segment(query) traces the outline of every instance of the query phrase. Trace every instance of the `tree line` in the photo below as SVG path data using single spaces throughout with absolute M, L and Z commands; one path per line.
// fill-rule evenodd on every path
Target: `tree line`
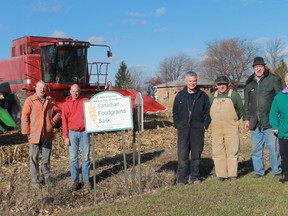
M 186 72 L 189 71 L 194 71 L 198 74 L 203 76 L 208 79 L 215 80 L 218 75 L 226 75 L 232 85 L 236 90 L 240 82 L 245 82 L 248 76 L 252 74 L 252 64 L 254 57 L 261 56 L 265 58 L 267 68 L 272 72 L 280 76 L 284 85 L 284 76 L 288 71 L 285 59 L 287 57 L 288 51 L 285 45 L 285 41 L 281 38 L 272 39 L 266 42 L 265 46 L 260 46 L 260 43 L 242 38 L 231 38 L 227 39 L 217 40 L 206 43 L 207 48 L 203 56 L 198 59 L 193 58 L 189 55 L 185 53 L 181 53 L 163 59 L 160 63 L 154 77 L 147 78 L 143 81 L 143 71 L 139 70 L 130 71 L 124 61 L 122 61 L 115 77 L 115 88 L 120 89 L 126 89 L 131 88 L 143 93 L 144 92 L 151 95 L 152 93 L 153 86 L 160 84 L 183 79 Z

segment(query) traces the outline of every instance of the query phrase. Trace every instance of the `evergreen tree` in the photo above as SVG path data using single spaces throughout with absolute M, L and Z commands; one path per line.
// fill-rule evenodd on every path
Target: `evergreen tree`
M 118 89 L 126 89 L 131 88 L 132 84 L 132 80 L 131 75 L 129 71 L 128 69 L 127 71 L 127 66 L 124 61 L 122 61 L 118 70 L 117 74 L 115 76 L 115 88 Z
M 285 74 L 288 72 L 287 65 L 284 60 L 285 59 L 281 59 L 274 73 L 280 77 L 281 79 L 281 81 L 284 88 L 286 86 L 285 82 L 284 78 L 285 80 Z

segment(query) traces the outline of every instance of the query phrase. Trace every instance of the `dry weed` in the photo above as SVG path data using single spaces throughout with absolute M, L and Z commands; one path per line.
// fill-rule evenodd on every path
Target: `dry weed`
M 95 175 L 96 179 L 96 203 L 98 204 L 126 197 L 128 192 L 130 196 L 149 192 L 161 188 L 173 185 L 175 183 L 177 164 L 176 144 L 177 138 L 175 129 L 172 125 L 172 119 L 171 104 L 168 104 L 166 112 L 154 114 L 146 114 L 145 117 L 144 131 L 137 133 L 135 138 L 133 131 L 124 131 L 126 153 L 128 180 L 128 188 L 126 188 L 124 173 L 124 165 L 122 151 L 122 132 L 111 132 L 94 134 L 91 142 L 94 143 L 95 151 L 95 172 L 91 169 L 91 176 Z M 72 193 L 69 191 L 70 181 L 70 171 L 67 147 L 63 143 L 62 135 L 60 129 L 55 129 L 55 139 L 53 145 L 51 162 L 53 179 L 56 183 L 56 188 L 49 188 L 45 187 L 40 190 L 32 189 L 30 183 L 28 151 L 27 138 L 16 131 L 9 131 L 1 134 L 0 139 L 0 178 L 0 215 L 9 212 L 9 215 L 57 215 L 65 211 L 87 207 L 95 205 L 93 192 L 87 193 L 81 190 Z M 248 132 L 241 131 L 240 172 L 247 172 L 251 170 L 250 157 L 250 137 Z M 207 130 L 205 134 L 205 145 L 201 165 L 202 175 L 206 178 L 213 174 L 213 163 L 211 157 L 211 131 Z M 139 154 L 133 154 L 133 145 L 137 147 L 138 142 L 140 137 L 141 150 L 140 148 L 141 170 L 137 159 Z M 93 154 L 91 147 L 91 160 Z

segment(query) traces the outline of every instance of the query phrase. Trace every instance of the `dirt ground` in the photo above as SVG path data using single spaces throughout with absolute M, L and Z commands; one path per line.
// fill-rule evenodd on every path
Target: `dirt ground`
M 56 184 L 56 187 L 45 187 L 37 190 L 31 187 L 29 171 L 28 150 L 27 138 L 20 134 L 17 130 L 2 132 L 0 138 L 0 215 L 59 215 L 77 208 L 77 210 L 94 205 L 100 205 L 104 203 L 141 193 L 146 193 L 157 189 L 175 184 L 177 164 L 176 145 L 176 131 L 172 125 L 172 115 L 171 110 L 169 106 L 167 111 L 156 114 L 145 114 L 145 130 L 140 133 L 136 133 L 135 146 L 137 146 L 139 139 L 141 144 L 140 152 L 141 166 L 137 165 L 137 159 L 138 157 L 137 150 L 133 158 L 133 131 L 124 131 L 125 150 L 126 149 L 127 178 L 125 178 L 125 173 L 122 150 L 122 132 L 114 132 L 95 134 L 91 140 L 95 148 L 95 162 L 96 190 L 88 192 L 81 189 L 75 192 L 70 192 L 69 188 L 71 184 L 70 179 L 69 164 L 67 148 L 63 143 L 60 129 L 55 129 L 55 141 L 54 139 L 51 161 L 51 168 L 53 179 Z M 205 144 L 204 151 L 202 155 L 201 171 L 203 178 L 213 178 L 213 163 L 211 157 L 211 134 L 209 130 L 205 133 Z M 239 168 L 239 172 L 248 172 L 252 170 L 249 152 L 250 144 L 250 138 L 248 133 L 241 130 L 241 150 Z M 91 147 L 91 183 L 94 183 L 93 158 L 93 150 Z M 132 161 L 136 161 L 134 167 Z

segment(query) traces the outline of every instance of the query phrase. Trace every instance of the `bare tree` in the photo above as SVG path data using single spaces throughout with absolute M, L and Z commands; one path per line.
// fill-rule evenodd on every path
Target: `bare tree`
M 132 88 L 137 91 L 139 92 L 143 92 L 144 89 L 145 91 L 145 87 L 144 85 L 145 83 L 143 81 L 143 71 L 139 69 L 134 68 L 131 73 L 131 88 Z
M 279 38 L 274 39 L 269 41 L 267 44 L 266 52 L 265 56 L 264 56 L 267 62 L 268 67 L 270 68 L 272 72 L 275 72 L 281 60 L 281 59 L 285 59 L 286 56 L 287 58 L 287 54 L 285 51 L 285 43 L 283 39 L 279 37 Z
M 150 77 L 152 78 L 147 78 L 145 82 L 145 84 L 147 88 L 147 94 L 148 96 L 152 96 L 155 100 L 155 91 L 154 86 L 164 83 L 165 83 L 165 80 L 163 78 L 159 77 Z
M 280 62 L 274 72 L 275 72 L 275 74 L 279 76 L 281 79 L 281 80 L 283 87 L 286 87 L 285 78 L 285 76 L 288 71 L 287 65 L 285 61 L 283 60 L 285 59 L 281 59 Z
M 232 38 L 233 39 L 228 39 L 216 41 L 207 44 L 206 58 L 202 62 L 202 67 L 201 71 L 206 77 L 210 79 L 215 80 L 218 75 L 226 75 L 232 85 L 236 90 L 240 81 L 250 73 L 249 67 L 253 59 L 259 48 L 254 44 L 244 39 Z
M 188 71 L 192 71 L 193 69 L 194 71 L 197 66 L 197 61 L 193 60 L 191 57 L 186 54 L 182 53 L 180 53 L 180 54 L 166 58 L 160 63 L 159 69 L 157 73 L 158 76 L 163 78 L 166 82 L 173 81 L 177 80 L 184 77 L 184 74 Z

